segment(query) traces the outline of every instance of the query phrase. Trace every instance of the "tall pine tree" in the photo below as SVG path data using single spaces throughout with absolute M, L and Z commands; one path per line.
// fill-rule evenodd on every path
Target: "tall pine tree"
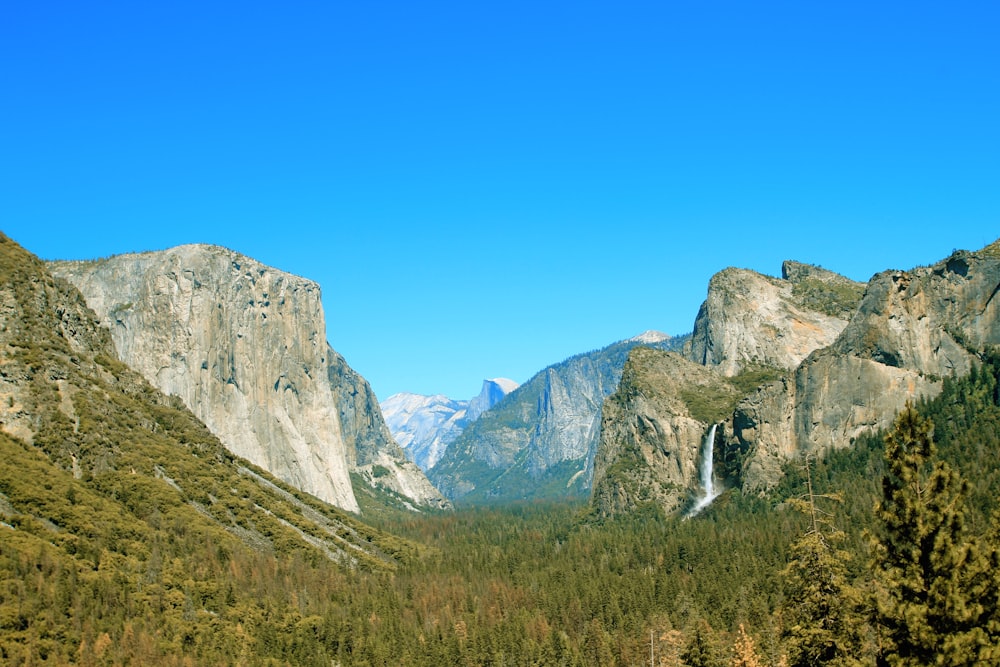
M 817 499 L 840 500 L 837 496 L 828 494 L 818 495 L 814 493 L 808 459 L 806 459 L 807 491 L 805 497 L 790 499 L 791 504 L 804 513 L 810 520 L 807 532 L 790 546 L 790 561 L 782 573 L 786 598 L 783 608 L 784 622 L 783 636 L 789 667 L 808 667 L 821 664 L 842 667 L 861 665 L 863 624 L 860 593 L 850 584 L 846 565 L 851 555 L 835 546 L 845 535 L 830 524 L 827 513 L 817 506 Z
M 937 665 L 957 666 L 990 664 L 991 640 L 988 633 L 991 599 L 995 597 L 987 559 L 982 554 L 979 543 L 965 534 L 963 505 L 966 483 L 945 463 L 934 459 L 933 425 L 910 405 L 898 416 L 885 442 L 886 471 L 882 484 L 882 499 L 876 511 L 879 524 L 873 543 L 874 610 L 881 641 L 879 664 L 903 667 Z

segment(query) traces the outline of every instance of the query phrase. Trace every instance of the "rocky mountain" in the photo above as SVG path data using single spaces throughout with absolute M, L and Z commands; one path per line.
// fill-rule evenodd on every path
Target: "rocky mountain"
M 852 320 L 834 343 L 812 354 L 787 377 L 750 395 L 735 408 L 726 447 L 736 451 L 742 460 L 739 480 L 746 489 L 762 489 L 773 485 L 781 475 L 781 465 L 791 458 L 849 445 L 862 432 L 886 427 L 907 401 L 938 395 L 945 377 L 966 375 L 985 348 L 1000 344 L 1000 311 L 996 297 L 1000 289 L 1000 240 L 978 252 L 959 251 L 932 266 L 905 271 L 885 271 L 873 277 Z
M 733 376 L 748 368 L 763 366 L 792 370 L 815 349 L 831 344 L 845 327 L 861 299 L 865 286 L 828 270 L 787 260 L 782 266 L 782 278 L 778 279 L 745 269 L 727 268 L 710 279 L 707 298 L 699 310 L 691 339 L 685 347 L 685 356 L 696 363 L 715 368 L 726 376 Z
M 466 426 L 477 419 L 481 414 L 495 405 L 518 386 L 513 380 L 502 378 L 484 380 L 480 394 L 468 401 L 453 400 L 443 395 L 428 396 L 409 393 L 394 394 L 381 403 L 381 408 L 390 432 L 412 461 L 425 471 L 433 467 L 440 459 L 449 443 L 459 436 Z
M 726 483 L 751 491 L 767 489 L 780 479 L 784 465 L 797 457 L 851 444 L 860 433 L 887 426 L 906 401 L 939 393 L 943 377 L 966 374 L 984 348 L 1000 343 L 995 296 L 1000 289 L 1000 242 L 975 253 L 962 251 L 931 267 L 879 273 L 862 292 L 861 286 L 831 272 L 786 261 L 780 280 L 732 268 L 714 276 L 684 355 L 691 364 L 682 363 L 677 356 L 637 350 L 630 360 L 618 392 L 607 400 L 593 495 L 596 509 L 610 515 L 651 501 L 670 513 L 681 510 L 699 488 L 697 465 L 706 432 L 717 423 L 714 473 Z
M 370 387 L 328 346 L 319 286 L 311 281 L 271 268 L 225 248 L 202 245 L 185 245 L 165 251 L 123 255 L 92 262 L 58 262 L 50 264 L 52 273 L 75 284 L 110 333 L 118 357 L 166 394 L 178 396 L 232 452 L 264 468 L 290 484 L 351 512 L 360 510 L 349 477 L 353 469 L 409 497 L 413 503 L 439 505 L 445 502 L 416 467 L 408 463 L 385 429 Z
M 340 511 L 302 494 L 245 460 L 236 457 L 174 396 L 165 395 L 116 358 L 111 336 L 74 286 L 50 274 L 43 263 L 0 233 L 0 417 L 5 463 L 0 476 L 0 514 L 31 532 L 30 516 L 40 523 L 55 543 L 74 542 L 71 554 L 86 557 L 85 546 L 103 534 L 105 517 L 76 537 L 66 534 L 76 515 L 53 514 L 41 490 L 55 489 L 57 497 L 64 500 L 78 493 L 85 514 L 87 498 L 103 510 L 114 504 L 122 516 L 132 516 L 135 525 L 183 520 L 191 531 L 203 530 L 217 535 L 221 545 L 238 542 L 253 550 L 304 549 L 342 563 L 385 559 L 373 542 L 362 536 L 377 534 Z M 118 546 L 136 557 L 145 547 L 119 538 Z M 25 471 L 45 471 L 45 483 Z
M 683 340 L 656 333 L 648 334 L 614 344 L 602 349 L 576 356 L 544 369 L 473 422 L 448 447 L 441 459 L 429 472 L 430 479 L 449 498 L 466 502 L 495 502 L 544 497 L 585 497 L 590 489 L 593 473 L 593 462 L 601 426 L 601 409 L 605 398 L 617 388 L 628 351 L 642 344 L 667 349 L 680 346 Z
M 846 326 L 863 293 L 864 285 L 818 267 L 786 260 L 780 279 L 744 269 L 728 268 L 711 277 L 707 297 L 696 317 L 693 333 L 683 348 L 683 355 L 638 351 L 630 359 L 619 390 L 606 401 L 592 499 L 598 511 L 608 516 L 645 503 L 653 503 L 672 514 L 687 506 L 700 484 L 698 463 L 704 439 L 712 425 L 728 420 L 737 402 L 761 383 L 776 379 L 796 367 L 808 354 L 833 342 Z M 721 445 L 726 430 L 724 426 L 714 432 Z M 715 453 L 724 458 L 728 450 L 721 446 Z
M 323 612 L 315 601 L 340 608 L 346 603 L 338 597 L 366 571 L 393 571 L 404 561 L 420 558 L 424 548 L 376 530 L 344 511 L 296 489 L 232 453 L 175 397 L 167 396 L 117 359 L 111 336 L 74 286 L 49 274 L 46 265 L 0 233 L 0 590 L 0 664 L 207 664 L 306 661 L 305 652 L 293 658 L 295 623 Z
M 702 443 L 709 429 L 704 397 L 708 397 L 731 404 L 739 398 L 739 389 L 724 379 L 717 371 L 690 361 L 677 353 L 641 347 L 631 350 L 618 389 L 604 402 L 600 442 L 595 459 L 592 503 L 600 515 L 608 516 L 630 511 L 646 504 L 654 504 L 669 514 L 679 512 L 690 500 L 696 490 Z

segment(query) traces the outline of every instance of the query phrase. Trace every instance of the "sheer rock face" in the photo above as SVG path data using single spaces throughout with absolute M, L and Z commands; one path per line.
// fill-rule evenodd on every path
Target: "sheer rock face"
M 833 273 L 802 264 L 785 262 L 782 280 L 731 268 L 715 276 L 684 355 L 699 372 L 673 358 L 636 351 L 630 358 L 618 392 L 605 402 L 601 439 L 596 459 L 593 501 L 600 512 L 616 514 L 652 500 L 669 513 L 682 508 L 685 496 L 698 486 L 694 462 L 708 424 L 692 419 L 682 399 L 701 387 L 718 396 L 728 395 L 724 379 L 761 364 L 786 370 L 785 376 L 733 401 L 717 436 L 716 461 L 720 477 L 749 491 L 766 489 L 779 482 L 784 464 L 802 455 L 850 445 L 860 434 L 887 427 L 906 402 L 939 393 L 944 376 L 968 374 L 979 352 L 1000 342 L 1000 241 L 976 253 L 960 251 L 940 263 L 908 272 L 888 271 L 875 276 L 861 295 L 861 286 Z
M 326 328 L 318 284 L 268 267 L 222 247 L 187 245 L 159 252 L 124 255 L 96 262 L 52 262 L 50 271 L 74 283 L 109 330 L 119 357 L 165 393 L 177 395 L 211 429 L 230 450 L 315 496 L 352 512 L 359 509 L 350 480 L 350 463 L 363 467 L 378 457 L 359 444 L 379 441 L 381 414 L 366 382 L 351 371 L 325 341 Z
M 788 372 L 794 370 L 809 354 L 832 343 L 845 328 L 862 295 L 863 285 L 819 267 L 788 261 L 783 264 L 781 280 L 744 269 L 729 268 L 712 277 L 707 297 L 696 318 L 694 331 L 681 356 L 637 350 L 630 355 L 619 390 L 604 403 L 600 444 L 596 456 L 593 501 L 602 514 L 619 513 L 651 501 L 669 514 L 678 512 L 697 491 L 700 483 L 697 463 L 710 423 L 694 418 L 687 400 L 703 402 L 697 414 L 704 420 L 718 420 L 717 441 L 724 441 L 732 429 L 731 408 L 741 398 L 740 391 L 726 379 L 747 371 L 769 368 Z M 794 436 L 773 427 L 764 437 L 775 439 L 774 455 L 753 461 L 753 466 L 780 471 L 780 464 L 795 452 Z M 781 400 L 772 400 L 764 410 L 771 420 L 764 425 L 785 424 L 787 407 Z M 742 452 L 737 446 L 715 451 L 721 463 L 719 477 L 731 472 L 733 456 Z
M 601 412 L 605 398 L 617 389 L 629 350 L 641 345 L 672 347 L 678 345 L 678 340 L 653 331 L 641 336 L 613 344 L 605 348 L 576 356 L 542 370 L 469 425 L 449 446 L 437 465 L 428 472 L 432 480 L 448 497 L 469 502 L 515 500 L 543 497 L 587 497 L 593 480 L 593 464 L 601 430 Z
M 653 503 L 669 514 L 678 512 L 691 498 L 699 483 L 699 467 L 702 443 L 711 425 L 693 418 L 680 393 L 681 389 L 693 387 L 712 387 L 714 391 L 735 391 L 717 372 L 689 361 L 678 354 L 638 347 L 630 353 L 618 389 L 604 403 L 601 435 L 594 466 L 593 503 L 603 517 L 630 511 L 644 504 Z
M 328 379 L 333 391 L 342 424 L 349 468 L 360 475 L 370 486 L 382 488 L 405 497 L 419 506 L 446 509 L 451 507 L 450 502 L 434 487 L 421 469 L 407 458 L 405 453 L 390 433 L 375 395 L 367 381 L 349 366 L 341 355 L 328 346 Z
M 933 397 L 940 392 L 942 377 L 969 373 L 978 351 L 1000 343 L 1000 317 L 996 296 L 1000 288 L 1000 246 L 994 244 L 978 253 L 960 252 L 937 264 L 908 272 L 890 271 L 878 274 L 870 282 L 864 298 L 852 320 L 833 344 L 812 354 L 785 380 L 763 388 L 737 405 L 733 418 L 733 434 L 728 446 L 739 448 L 745 459 L 742 473 L 744 488 L 761 489 L 774 485 L 780 476 L 780 466 L 792 456 L 850 445 L 854 438 L 868 430 L 886 428 L 905 403 L 921 396 Z
M 846 326 L 855 306 L 860 299 L 864 286 L 837 274 L 814 266 L 788 261 L 783 264 L 783 279 L 777 279 L 744 269 L 730 268 L 717 273 L 710 281 L 707 298 L 697 316 L 691 341 L 685 348 L 685 356 L 696 363 L 716 368 L 726 376 L 733 376 L 750 367 L 763 365 L 791 371 L 814 350 L 831 344 Z

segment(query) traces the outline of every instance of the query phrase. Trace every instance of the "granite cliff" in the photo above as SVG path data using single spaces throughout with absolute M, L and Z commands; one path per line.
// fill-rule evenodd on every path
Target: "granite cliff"
M 822 268 L 786 260 L 782 266 L 782 278 L 778 279 L 745 269 L 729 268 L 718 273 L 710 280 L 707 297 L 697 315 L 691 339 L 685 347 L 685 356 L 696 363 L 715 368 L 725 376 L 733 376 L 750 367 L 763 366 L 792 370 L 815 349 L 831 344 L 846 326 L 862 296 L 864 285 Z
M 978 252 L 959 251 L 934 266 L 876 274 L 865 288 L 829 271 L 786 261 L 781 280 L 731 268 L 714 276 L 684 355 L 691 363 L 645 351 L 632 352 L 619 391 L 607 400 L 592 499 L 598 511 L 607 514 L 627 511 L 649 501 L 669 512 L 678 512 L 698 486 L 696 460 L 708 426 L 717 422 L 716 474 L 728 484 L 755 493 L 771 487 L 781 478 L 783 465 L 796 458 L 850 445 L 860 433 L 886 427 L 907 401 L 939 393 L 943 377 L 966 374 L 986 348 L 1000 344 L 1000 321 L 996 296 L 1000 289 L 1000 241 Z
M 216 588 L 223 584 L 199 558 L 205 553 L 251 556 L 257 564 L 304 558 L 367 569 L 393 568 L 407 546 L 329 505 L 300 492 L 230 452 L 177 397 L 164 394 L 117 358 L 111 335 L 73 284 L 53 276 L 44 264 L 0 232 L 0 517 L 7 553 L 49 559 L 65 556 L 61 568 L 89 591 L 98 570 L 133 591 L 141 589 L 190 600 L 194 588 L 211 579 Z M 192 543 L 204 550 L 191 552 Z
M 721 445 L 731 430 L 731 414 L 739 399 L 760 385 L 789 372 L 813 351 L 833 342 L 845 327 L 862 294 L 864 286 L 825 269 L 786 260 L 780 279 L 744 269 L 728 268 L 716 274 L 709 282 L 707 298 L 697 313 L 693 333 L 678 356 L 637 349 L 630 356 L 619 390 L 605 402 L 592 498 L 597 510 L 604 515 L 619 513 L 645 503 L 653 503 L 669 513 L 680 511 L 690 500 L 699 485 L 698 460 L 704 438 L 712 424 L 720 424 L 715 436 Z M 716 449 L 717 457 L 730 460 L 735 450 Z M 733 463 L 724 459 L 721 471 L 724 477 Z
M 93 262 L 51 262 L 50 271 L 76 285 L 111 334 L 118 357 L 166 394 L 176 395 L 234 452 L 300 489 L 349 511 L 360 510 L 349 478 L 353 466 L 361 470 L 376 463 L 392 473 L 379 477 L 400 490 L 412 491 L 414 503 L 442 503 L 420 471 L 410 466 L 386 432 L 370 389 L 329 346 L 318 284 L 264 265 L 232 251 L 216 246 L 187 245 L 163 251 L 124 255 Z
M 443 457 L 429 472 L 430 480 L 450 498 L 467 502 L 498 502 L 545 497 L 587 497 L 592 483 L 594 458 L 600 432 L 602 406 L 605 398 L 617 388 L 629 350 L 640 345 L 668 348 L 676 347 L 684 341 L 651 331 L 641 336 L 614 344 L 602 349 L 576 356 L 542 370 L 471 424 L 448 447 Z
M 862 432 L 886 427 L 907 401 L 939 394 L 943 377 L 967 375 L 981 352 L 1000 343 L 1000 316 L 996 296 L 1000 288 L 1000 241 L 978 252 L 960 251 L 933 266 L 904 271 L 887 271 L 874 275 L 850 323 L 832 344 L 811 354 L 784 380 L 761 388 L 738 405 L 732 417 L 732 430 L 726 447 L 737 450 L 744 462 L 739 473 L 746 489 L 764 489 L 774 484 L 781 475 L 781 465 L 792 457 L 847 446 Z
M 629 355 L 618 389 L 604 403 L 601 433 L 594 466 L 593 503 L 600 516 L 608 516 L 630 511 L 648 504 L 655 505 L 667 513 L 676 513 L 688 504 L 696 488 L 702 443 L 713 419 L 705 410 L 708 403 L 719 401 L 726 405 L 736 401 L 740 391 L 716 371 L 688 360 L 676 353 L 637 347 Z

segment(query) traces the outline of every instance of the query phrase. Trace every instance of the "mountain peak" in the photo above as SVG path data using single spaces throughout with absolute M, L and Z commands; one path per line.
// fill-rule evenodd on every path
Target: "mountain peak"
M 493 383 L 502 388 L 506 393 L 510 393 L 519 387 L 519 383 L 508 378 L 499 377 L 495 378 L 491 378 L 484 381 L 484 385 L 487 383 Z
M 483 381 L 481 392 L 472 399 L 463 401 L 451 399 L 444 395 L 427 396 L 409 393 L 394 394 L 381 403 L 381 409 L 391 433 L 410 459 L 425 471 L 433 468 L 443 455 L 448 445 L 458 437 L 465 428 L 519 386 L 518 382 L 505 378 L 491 378 Z
M 648 330 L 627 340 L 626 342 L 632 342 L 648 344 L 653 344 L 665 342 L 671 339 L 673 337 L 663 332 L 653 330 Z

